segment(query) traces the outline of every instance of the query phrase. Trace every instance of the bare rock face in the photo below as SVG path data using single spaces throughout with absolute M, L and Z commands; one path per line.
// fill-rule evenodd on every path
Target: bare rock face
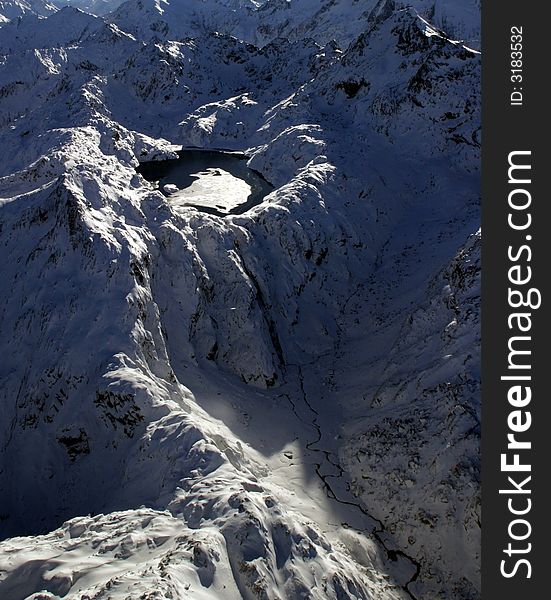
M 476 19 L 459 17 L 443 2 L 434 5 L 434 22 L 394 3 L 241 1 L 190 2 L 131 0 L 105 19 L 68 7 L 43 20 L 32 16 L 5 24 L 0 33 L 0 142 L 9 150 L 0 168 L 0 249 L 3 267 L 0 313 L 0 532 L 0 596 L 12 598 L 382 598 L 479 598 L 479 94 L 480 60 L 472 45 L 450 38 L 442 26 L 451 19 L 456 31 L 475 31 Z M 248 164 L 275 187 L 263 202 L 241 215 L 219 216 L 180 206 L 135 172 L 139 162 L 175 157 L 180 146 L 240 150 L 249 156 Z M 327 38 L 331 22 L 342 35 Z

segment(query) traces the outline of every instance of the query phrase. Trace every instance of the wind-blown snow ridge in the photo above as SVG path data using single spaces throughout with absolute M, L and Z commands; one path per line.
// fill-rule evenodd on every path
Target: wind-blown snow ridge
M 104 19 L 67 6 L 45 19 L 30 15 L 5 24 L 0 32 L 0 143 L 11 150 L 0 167 L 0 233 L 3 270 L 0 315 L 0 424 L 0 530 L 0 595 L 12 598 L 290 598 L 479 598 L 479 306 L 479 55 L 455 41 L 476 24 L 468 18 L 443 29 L 435 7 L 436 25 L 425 13 L 385 0 L 364 8 L 351 0 L 320 2 L 129 1 Z M 240 150 L 275 189 L 261 204 L 241 215 L 217 216 L 173 204 L 134 170 L 140 161 L 172 157 L 181 146 Z M 326 34 L 332 22 L 341 33 L 335 42 Z M 345 16 L 357 27 L 343 33 Z

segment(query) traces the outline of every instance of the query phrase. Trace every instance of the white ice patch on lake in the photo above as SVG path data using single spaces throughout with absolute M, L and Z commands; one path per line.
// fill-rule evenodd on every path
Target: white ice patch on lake
M 243 180 L 220 168 L 210 168 L 192 175 L 198 178 L 188 187 L 170 194 L 169 199 L 176 209 L 189 206 L 193 206 L 215 210 L 226 215 L 234 209 L 247 202 L 252 190 L 250 185 Z
M 173 184 L 167 184 L 163 186 L 163 191 L 168 194 L 171 194 L 176 193 L 181 190 L 179 190 L 178 186 L 177 186 Z

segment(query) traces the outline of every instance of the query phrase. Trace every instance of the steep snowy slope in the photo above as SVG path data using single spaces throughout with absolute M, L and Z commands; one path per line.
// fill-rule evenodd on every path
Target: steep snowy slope
M 120 6 L 109 18 L 121 28 L 138 36 L 142 39 L 149 39 L 153 37 L 175 40 L 213 32 L 237 34 L 240 39 L 248 40 L 253 38 L 257 23 L 253 12 L 258 4 L 252 0 L 211 0 L 205 3 L 198 0 L 183 2 L 172 0 L 130 0 Z
M 359 361 L 339 371 L 355 384 L 349 397 L 347 430 L 349 435 L 340 453 L 342 467 L 350 474 L 352 488 L 372 514 L 384 522 L 403 547 L 422 564 L 429 565 L 434 554 L 440 557 L 438 565 L 431 564 L 421 575 L 422 580 L 442 579 L 442 572 L 455 571 L 456 577 L 443 583 L 442 595 L 454 598 L 476 598 L 477 571 L 480 553 L 480 462 L 478 456 L 480 433 L 479 403 L 480 399 L 480 323 L 480 241 L 476 234 L 441 273 L 431 280 L 426 291 L 429 300 L 405 318 L 396 340 L 386 356 L 367 368 Z M 360 309 L 357 297 L 347 310 L 356 314 Z M 413 359 L 419 367 L 414 373 L 407 367 Z
M 0 143 L 11 150 L 0 167 L 0 228 L 3 271 L 0 315 L 1 381 L 0 484 L 2 541 L 0 545 L 0 594 L 12 598 L 302 598 L 478 598 L 478 325 L 479 56 L 389 0 L 380 2 L 348 44 L 325 43 L 323 18 L 308 33 L 294 15 L 291 28 L 267 34 L 267 6 L 252 2 L 141 2 L 127 2 L 106 20 L 67 7 L 46 20 L 29 17 L 6 25 L 0 34 Z M 192 208 L 175 210 L 168 199 L 134 171 L 139 161 L 172 156 L 180 145 L 240 149 L 275 188 L 262 204 L 241 216 L 217 217 Z M 356 3 L 342 2 L 339 15 L 355 15 Z
M 288 0 L 267 0 L 259 10 L 261 24 L 257 31 L 257 41 L 271 39 L 276 36 L 295 39 L 311 36 L 321 43 L 326 43 L 332 39 L 346 45 L 366 29 L 382 5 L 387 11 L 390 3 L 376 0 Z M 476 46 L 480 36 L 480 5 L 478 0 L 467 0 L 460 2 L 453 0 L 412 0 L 408 2 L 395 2 L 396 7 L 412 8 L 436 26 L 447 31 L 449 35 L 463 39 L 467 39 Z
M 5 23 L 24 15 L 34 15 L 46 17 L 54 13 L 58 9 L 53 2 L 48 2 L 45 0 L 0 0 L 0 26 Z
M 23 50 L 61 48 L 77 43 L 82 38 L 105 26 L 103 21 L 77 9 L 66 7 L 55 13 L 48 22 L 48 27 L 41 27 L 40 18 L 33 16 L 11 22 L 4 26 L 0 40 L 0 52 L 6 56 Z
M 79 9 L 88 13 L 100 16 L 105 15 L 115 10 L 125 0 L 53 0 L 54 4 L 60 8 L 62 8 L 68 5 Z
M 278 38 L 294 41 L 311 38 L 323 45 L 335 40 L 344 47 L 372 25 L 374 18 L 381 12 L 402 8 L 415 10 L 419 15 L 457 39 L 467 40 L 475 48 L 479 46 L 480 32 L 480 14 L 479 0 L 468 0 L 461 2 L 450 0 L 413 0 L 409 2 L 390 2 L 378 0 L 268 0 L 261 2 L 250 0 L 211 0 L 206 4 L 198 0 L 179 1 L 175 0 L 128 0 L 110 17 L 122 28 L 137 34 L 143 38 L 154 36 L 172 39 L 195 35 L 207 31 L 216 31 L 232 35 L 260 46 Z

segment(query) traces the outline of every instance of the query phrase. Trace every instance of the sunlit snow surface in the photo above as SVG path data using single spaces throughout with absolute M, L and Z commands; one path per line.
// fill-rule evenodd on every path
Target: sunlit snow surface
M 215 168 L 211 168 L 191 175 L 197 178 L 191 186 L 170 194 L 169 198 L 174 208 L 178 208 L 190 206 L 213 209 L 225 214 L 245 203 L 251 194 L 251 186 L 241 179 L 224 170 Z
M 383 600 L 480 600 L 479 322 L 480 239 L 479 234 L 480 57 L 455 43 L 460 39 L 474 47 L 469 19 L 445 29 L 439 1 L 431 27 L 448 35 L 430 35 L 415 10 L 402 10 L 393 2 L 343 0 L 276 2 L 259 11 L 247 11 L 246 0 L 129 0 L 106 20 L 66 7 L 45 20 L 27 16 L 3 26 L 0 35 L 0 145 L 8 149 L 0 169 L 0 221 L 3 300 L 0 306 L 0 536 L 0 598 L 4 600 L 250 599 Z M 225 185 L 222 216 L 184 205 L 176 209 L 171 194 L 201 185 L 208 169 L 220 169 L 251 186 L 250 199 L 231 210 Z

